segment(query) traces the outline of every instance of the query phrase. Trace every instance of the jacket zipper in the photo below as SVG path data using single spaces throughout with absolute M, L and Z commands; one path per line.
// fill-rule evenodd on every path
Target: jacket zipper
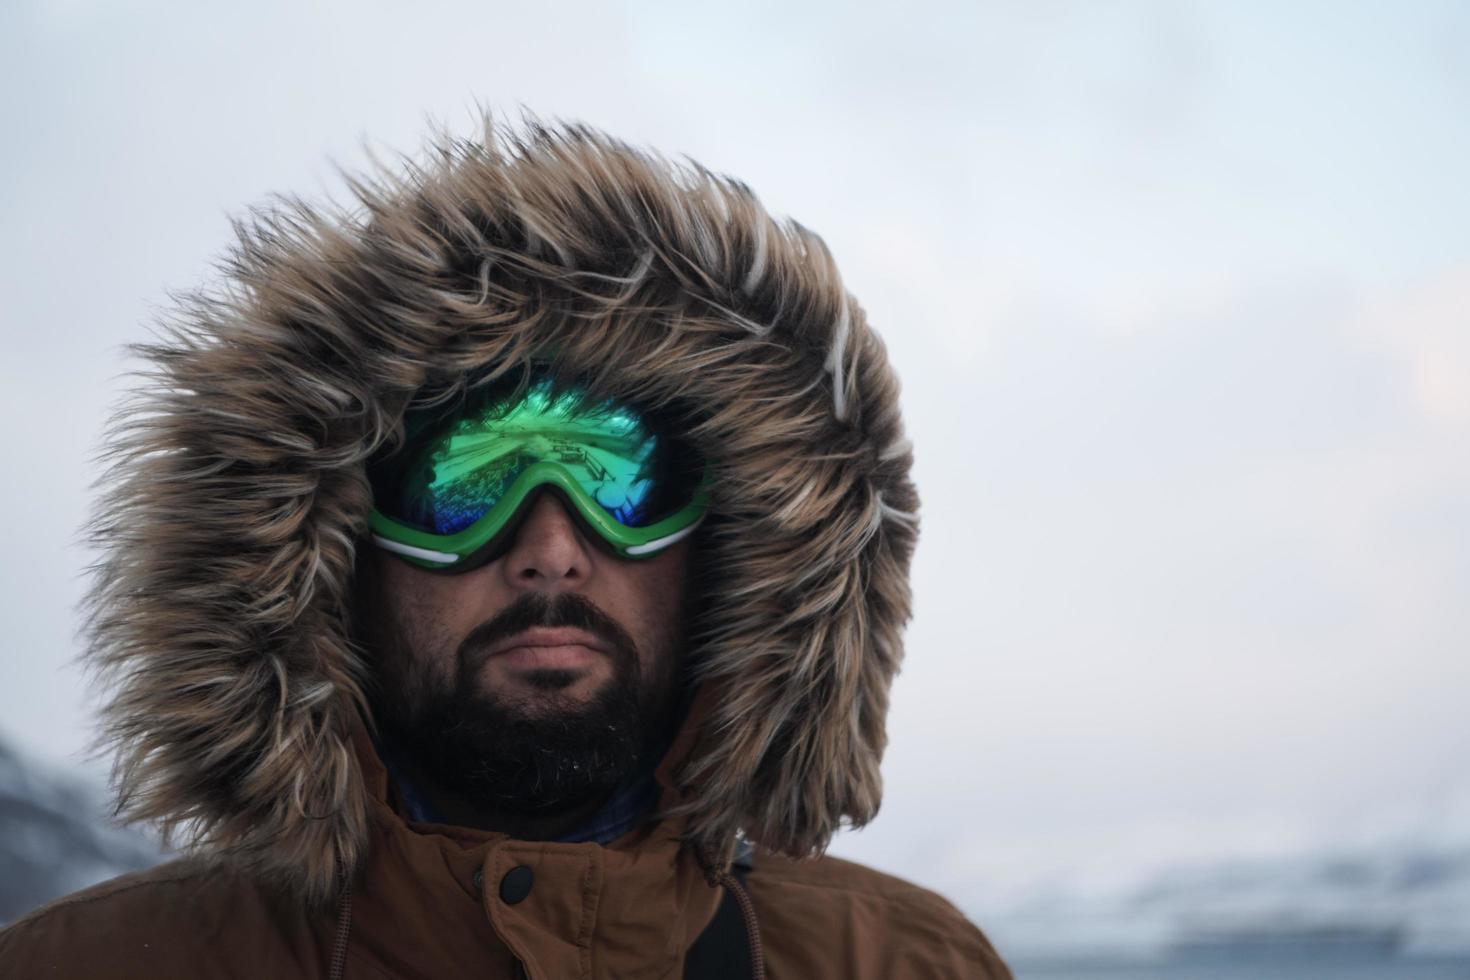
M 351 889 L 344 870 L 339 862 L 338 869 L 338 878 L 341 891 L 337 912 L 337 928 L 334 940 L 328 980 L 342 980 L 352 918 L 351 897 Z

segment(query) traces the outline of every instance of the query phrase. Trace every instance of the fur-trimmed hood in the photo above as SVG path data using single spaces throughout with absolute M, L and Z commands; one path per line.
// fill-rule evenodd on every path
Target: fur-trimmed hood
M 581 126 L 498 129 L 487 121 L 481 140 L 439 139 L 428 162 L 352 180 L 355 209 L 329 213 L 288 201 L 240 223 L 222 287 L 186 298 L 157 341 L 136 348 L 153 366 L 109 433 L 110 468 L 89 534 L 106 552 L 86 603 L 88 656 L 109 686 L 106 713 L 121 812 L 320 900 L 364 857 L 368 833 L 362 773 L 349 744 L 368 670 L 351 630 L 353 572 L 372 504 L 364 464 L 399 436 L 407 409 L 488 369 L 513 368 L 554 350 L 562 366 L 650 406 L 692 405 L 700 419 L 688 437 L 715 465 L 712 531 L 701 539 L 702 560 L 720 572 L 688 653 L 711 701 L 703 728 L 679 771 L 688 836 L 709 845 L 741 831 L 759 846 L 798 857 L 820 851 L 842 823 L 864 824 L 878 809 L 888 690 L 901 656 L 918 511 L 894 374 L 821 239 L 796 222 L 776 223 L 744 185 L 693 165 L 676 166 Z

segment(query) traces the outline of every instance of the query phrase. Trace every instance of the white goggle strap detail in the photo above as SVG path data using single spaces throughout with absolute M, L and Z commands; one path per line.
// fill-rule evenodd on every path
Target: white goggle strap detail
M 393 541 L 380 535 L 374 534 L 373 539 L 377 545 L 388 551 L 419 559 L 449 564 L 461 560 L 458 555 L 413 546 Z
M 686 528 L 641 545 L 631 546 L 625 549 L 628 554 L 639 556 L 653 553 L 669 546 L 690 535 L 704 521 L 704 514 Z

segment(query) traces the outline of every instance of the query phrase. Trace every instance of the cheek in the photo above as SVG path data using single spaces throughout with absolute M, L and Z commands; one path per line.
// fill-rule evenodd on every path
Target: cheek
M 442 678 L 452 678 L 455 671 L 455 656 L 459 641 L 475 622 L 461 623 L 471 608 L 467 597 L 459 594 L 466 591 L 465 584 L 455 578 L 439 577 L 393 562 L 397 567 L 387 571 L 383 578 L 384 589 L 380 597 L 384 614 L 393 624 L 398 648 L 397 655 L 410 661 L 416 671 L 424 671 Z
M 634 598 L 640 614 L 642 631 L 649 640 L 649 655 L 665 659 L 674 659 L 680 655 L 684 637 L 687 580 L 686 575 L 687 562 L 681 560 L 649 568 L 637 581 L 638 595 Z

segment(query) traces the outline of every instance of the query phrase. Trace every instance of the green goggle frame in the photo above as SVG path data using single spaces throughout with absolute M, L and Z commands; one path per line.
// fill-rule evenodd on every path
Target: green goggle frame
M 710 499 L 707 490 L 700 490 L 688 505 L 661 521 L 645 527 L 629 527 L 619 523 L 583 490 L 576 479 L 559 463 L 543 462 L 531 465 L 516 479 L 507 495 L 469 528 L 452 535 L 438 535 L 403 524 L 374 509 L 369 522 L 375 543 L 423 568 L 439 570 L 467 570 L 485 562 L 469 560 L 485 548 L 487 561 L 497 549 L 489 548 L 502 531 L 515 524 L 526 501 L 543 486 L 557 490 L 575 515 L 616 555 L 630 559 L 646 558 L 692 534 L 704 516 Z
M 580 393 L 552 394 L 549 382 L 542 380 L 425 427 L 406 451 L 409 464 L 373 480 L 376 503 L 369 520 L 373 543 L 424 569 L 454 573 L 475 568 L 506 553 L 525 510 L 543 490 L 555 494 L 595 541 L 620 558 L 647 558 L 693 533 L 709 509 L 709 469 L 703 463 L 682 466 L 682 476 L 669 472 L 669 441 L 635 409 L 607 401 L 589 407 Z M 404 488 L 423 514 L 412 521 L 387 503 L 404 497 Z M 598 500 L 610 493 L 621 502 L 614 508 Z

